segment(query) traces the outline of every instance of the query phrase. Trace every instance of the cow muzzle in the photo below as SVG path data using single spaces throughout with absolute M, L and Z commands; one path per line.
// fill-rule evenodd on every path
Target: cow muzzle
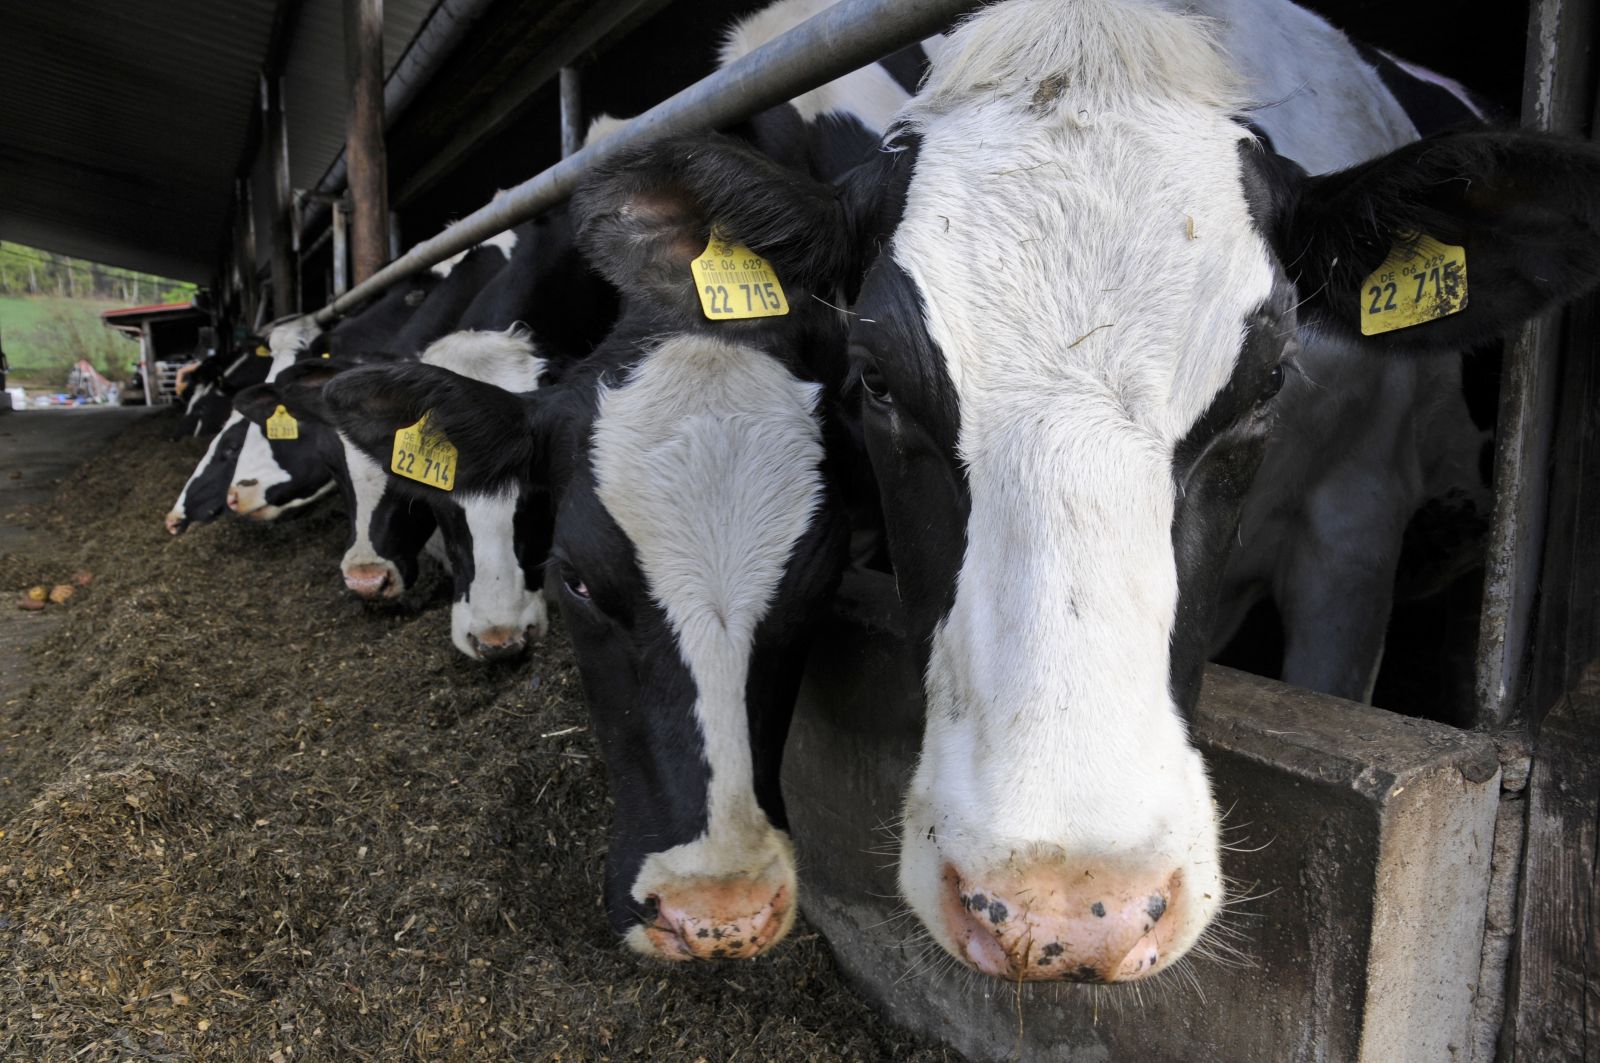
M 517 659 L 526 652 L 528 645 L 527 631 L 510 627 L 491 627 L 480 631 L 468 633 L 467 640 L 473 651 L 473 656 L 486 661 L 504 661 Z
M 343 576 L 346 588 L 359 597 L 369 600 L 394 599 L 404 592 L 404 582 L 395 566 L 388 563 L 369 563 L 351 566 L 343 571 Z
M 793 890 L 790 883 L 765 878 L 691 879 L 670 886 L 648 896 L 646 916 L 654 916 L 632 943 L 638 950 L 668 961 L 750 959 L 768 950 L 786 935 L 794 920 Z
M 164 519 L 164 525 L 169 535 L 176 536 L 182 534 L 186 529 L 189 522 L 183 513 L 176 509 L 169 512 Z
M 944 864 L 940 912 L 953 953 L 977 971 L 1010 981 L 1058 980 L 1099 983 L 1124 982 L 1146 977 L 1164 966 L 1169 946 L 1177 943 L 1189 903 L 1182 870 L 1127 869 L 1049 864 L 1001 868 L 970 877 L 948 863 Z

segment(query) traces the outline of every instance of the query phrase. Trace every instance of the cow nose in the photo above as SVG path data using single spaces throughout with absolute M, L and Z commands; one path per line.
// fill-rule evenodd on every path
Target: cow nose
M 365 599 L 394 598 L 401 592 L 400 582 L 397 574 L 391 566 L 383 564 L 363 564 L 353 566 L 344 572 L 344 580 L 348 590 Z
M 674 961 L 756 958 L 783 937 L 792 923 L 790 888 L 767 879 L 736 879 L 690 881 L 648 897 L 655 910 L 655 921 L 644 930 L 659 957 Z
M 944 876 L 943 917 L 958 954 L 979 971 L 1006 980 L 1060 980 L 1084 982 L 1128 982 L 1152 974 L 1161 963 L 1163 935 L 1170 939 L 1176 919 L 1168 913 L 1184 902 L 1181 871 L 1159 872 L 1046 865 L 1004 869 L 971 880 L 946 863 Z
M 168 512 L 164 520 L 165 527 L 169 534 L 174 536 L 182 534 L 187 526 L 187 521 L 178 511 Z
M 500 661 L 516 658 L 523 653 L 527 645 L 525 632 L 511 627 L 492 627 L 479 632 L 469 633 L 468 638 L 478 656 L 485 661 Z
M 240 502 L 238 490 L 235 488 L 230 488 L 227 493 L 226 498 L 226 504 L 229 509 L 235 512 L 239 511 Z

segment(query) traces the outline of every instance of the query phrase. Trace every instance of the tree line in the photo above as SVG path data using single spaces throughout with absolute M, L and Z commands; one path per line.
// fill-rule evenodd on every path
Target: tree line
M 0 295 L 41 295 L 123 302 L 135 305 L 185 301 L 193 297 L 196 286 L 151 274 L 93 263 L 11 242 L 0 241 Z

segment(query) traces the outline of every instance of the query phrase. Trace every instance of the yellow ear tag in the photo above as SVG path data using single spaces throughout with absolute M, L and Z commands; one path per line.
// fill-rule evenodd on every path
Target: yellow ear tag
M 263 357 L 271 357 L 271 350 L 265 345 L 258 344 L 254 352 L 256 356 Z
M 1466 260 L 1463 247 L 1445 244 L 1423 234 L 1409 253 L 1403 244 L 1396 246 L 1382 265 L 1364 281 L 1361 309 L 1361 333 L 1370 336 L 1429 322 L 1465 310 L 1468 300 Z
M 690 263 L 704 316 L 712 320 L 737 320 L 786 315 L 789 311 L 787 300 L 776 273 L 767 261 L 742 244 L 730 244 L 713 233 L 704 252 Z
M 286 409 L 284 405 L 278 405 L 274 413 L 268 417 L 265 423 L 265 432 L 268 440 L 298 440 L 298 422 Z
M 458 458 L 457 449 L 439 433 L 426 430 L 427 414 L 414 424 L 396 431 L 394 438 L 391 463 L 391 470 L 398 475 L 447 491 L 453 490 Z
M 323 359 L 331 359 L 331 352 L 325 351 L 319 356 Z

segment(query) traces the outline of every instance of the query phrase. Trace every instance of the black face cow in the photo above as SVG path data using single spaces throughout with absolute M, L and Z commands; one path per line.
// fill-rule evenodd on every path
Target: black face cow
M 1294 81 L 1299 133 L 1271 138 L 1347 155 L 1393 134 L 1380 107 L 1342 111 L 1343 100 L 1387 98 L 1380 82 L 1327 25 L 1282 1 L 1174 6 L 1125 0 L 1013 0 L 985 9 L 949 36 L 882 155 L 850 180 L 839 225 L 886 241 L 854 308 L 849 354 L 898 581 L 925 674 L 926 736 L 905 807 L 899 883 L 913 910 L 942 946 L 973 968 L 1007 979 L 1133 980 L 1167 968 L 1193 945 L 1223 903 L 1216 816 L 1202 760 L 1187 738 L 1222 572 L 1246 496 L 1279 421 L 1322 392 L 1296 381 L 1302 344 L 1344 359 L 1351 371 L 1490 338 L 1593 282 L 1600 267 L 1600 158 L 1592 147 L 1528 135 L 1463 133 L 1409 145 L 1347 171 L 1316 177 L 1274 152 L 1241 122 L 1248 87 Z M 1392 254 L 1421 325 L 1365 336 L 1358 324 L 1374 302 L 1366 282 Z M 1460 308 L 1461 275 L 1447 256 L 1464 254 L 1472 297 Z M 1423 237 L 1464 251 L 1438 252 Z
M 265 341 L 251 338 L 243 346 L 241 352 L 226 358 L 214 355 L 197 364 L 183 377 L 179 396 L 185 405 L 183 415 L 172 438 L 207 437 L 219 431 L 230 415 L 233 396 L 243 389 L 264 380 L 271 364 Z

